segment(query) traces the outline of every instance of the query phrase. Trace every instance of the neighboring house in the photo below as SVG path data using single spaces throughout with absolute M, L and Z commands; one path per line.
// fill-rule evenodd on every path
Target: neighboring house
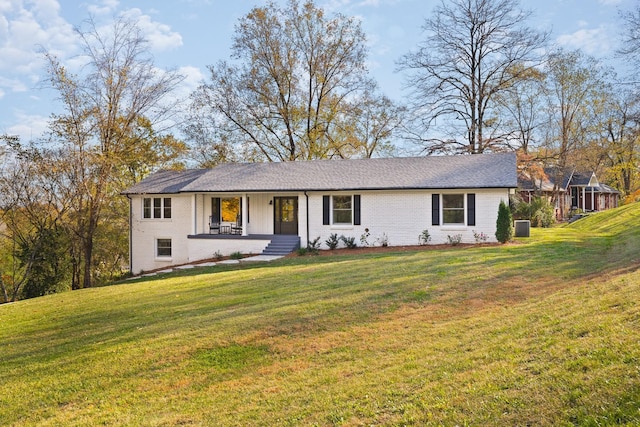
M 586 212 L 594 212 L 601 211 L 617 207 L 619 203 L 620 193 L 619 191 L 605 184 L 599 182 L 593 172 L 587 173 L 574 173 L 571 178 L 566 196 L 569 203 L 568 197 L 570 197 L 570 205 L 572 209 L 579 209 Z
M 291 240 L 284 253 L 317 239 L 324 244 L 331 234 L 353 237 L 360 246 L 360 238 L 368 229 L 370 245 L 386 236 L 389 246 L 418 245 L 421 232 L 428 230 L 432 244 L 446 243 L 449 236 L 461 236 L 463 242 L 474 243 L 474 233 L 484 233 L 494 242 L 499 201 L 507 202 L 517 187 L 516 156 L 512 153 L 453 156 L 346 160 L 330 160 L 266 163 L 234 163 L 222 164 L 211 169 L 157 172 L 122 193 L 130 198 L 130 263 L 133 274 L 234 253 L 260 253 Z
M 518 175 L 518 190 L 521 197 L 524 201 L 530 203 L 533 198 L 537 196 L 543 197 L 550 201 L 555 199 L 556 218 L 560 220 L 568 218 L 573 211 L 580 210 L 586 212 L 595 212 L 615 208 L 619 205 L 620 192 L 609 186 L 599 182 L 594 172 L 583 172 L 569 171 L 558 176 L 553 169 L 545 169 L 543 178 L 532 178 L 523 172 Z M 557 179 L 560 185 L 554 185 Z M 558 197 L 553 197 L 557 191 Z

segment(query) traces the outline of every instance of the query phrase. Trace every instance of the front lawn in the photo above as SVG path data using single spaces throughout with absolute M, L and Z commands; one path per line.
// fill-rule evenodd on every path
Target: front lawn
M 3 425 L 217 425 L 224 426 L 327 425 L 640 425 L 640 204 L 584 219 L 570 226 L 532 230 L 532 237 L 503 246 L 466 247 L 288 258 L 268 264 L 207 267 L 100 288 L 76 291 L 0 306 L 0 419 Z

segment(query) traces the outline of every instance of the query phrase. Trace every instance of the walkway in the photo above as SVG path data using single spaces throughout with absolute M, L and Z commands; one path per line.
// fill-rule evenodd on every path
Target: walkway
M 248 262 L 269 262 L 283 257 L 284 256 L 268 255 L 256 255 L 236 260 L 231 259 L 215 262 L 198 263 L 186 264 L 177 266 L 144 274 L 136 276 L 133 276 L 127 280 L 137 279 L 141 277 L 152 277 L 160 274 L 164 274 L 176 271 L 185 270 L 201 267 L 209 267 L 217 265 L 221 265 L 236 264 Z

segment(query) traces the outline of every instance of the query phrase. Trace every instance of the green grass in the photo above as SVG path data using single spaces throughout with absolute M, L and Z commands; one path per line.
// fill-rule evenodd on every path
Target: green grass
M 267 264 L 202 268 L 95 289 L 76 291 L 0 306 L 0 425 L 164 425 L 278 426 L 441 425 L 640 425 L 640 204 L 588 217 L 569 226 L 532 230 L 532 237 L 507 245 L 389 252 L 290 258 Z

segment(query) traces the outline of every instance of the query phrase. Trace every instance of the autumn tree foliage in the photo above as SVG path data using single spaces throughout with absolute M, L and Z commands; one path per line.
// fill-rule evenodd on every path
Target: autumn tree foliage
M 366 37 L 358 20 L 339 14 L 330 16 L 311 1 L 301 2 L 290 0 L 283 7 L 274 2 L 254 8 L 238 22 L 233 42 L 231 59 L 209 66 L 210 77 L 193 95 L 192 115 L 189 126 L 211 136 L 209 144 L 217 153 L 209 158 L 222 160 L 238 158 L 251 161 L 285 161 L 350 157 L 370 157 L 382 151 L 388 151 L 391 134 L 400 122 L 399 110 L 389 99 L 379 94 L 366 66 L 367 52 Z
M 604 112 L 605 100 L 607 96 L 607 71 L 593 58 L 586 55 L 579 51 L 568 51 L 558 48 L 549 55 L 545 66 L 548 109 L 548 121 L 543 145 L 553 162 L 555 176 L 553 181 L 557 192 L 566 174 L 577 168 L 584 169 L 584 165 L 580 164 L 589 145 L 597 136 L 601 118 Z
M 52 52 L 45 52 L 50 85 L 58 93 L 62 106 L 62 113 L 54 115 L 50 123 L 49 142 L 65 151 L 64 161 L 58 164 L 56 178 L 69 200 L 68 226 L 71 235 L 74 258 L 73 288 L 90 287 L 93 283 L 95 267 L 95 242 L 101 228 L 110 225 L 104 220 L 113 199 L 124 187 L 131 184 L 124 176 L 136 178 L 149 167 L 176 156 L 184 149 L 184 145 L 170 136 L 156 135 L 153 126 L 162 122 L 172 113 L 175 102 L 169 100 L 168 95 L 184 78 L 174 71 L 161 71 L 155 67 L 148 43 L 136 23 L 125 18 L 117 18 L 108 29 L 100 29 L 92 19 L 76 30 L 81 41 L 85 63 L 84 68 L 77 74 L 72 73 Z M 127 230 L 120 225 L 116 230 Z
M 37 296 L 64 287 L 63 280 L 70 279 L 69 257 L 70 249 L 64 219 L 68 214 L 70 200 L 65 196 L 69 193 L 58 187 L 59 180 L 52 178 L 57 174 L 60 161 L 65 161 L 59 152 L 44 153 L 31 147 L 23 147 L 17 142 L 8 146 L 0 173 L 0 275 L 4 302 L 14 301 L 24 295 Z

